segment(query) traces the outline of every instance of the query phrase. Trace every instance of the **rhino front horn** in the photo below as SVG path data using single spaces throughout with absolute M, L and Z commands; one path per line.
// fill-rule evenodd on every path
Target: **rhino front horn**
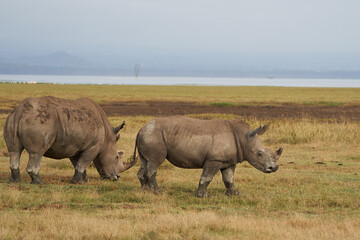
M 283 147 L 282 146 L 275 152 L 280 156 L 281 155 L 283 151 Z
M 128 162 L 123 162 L 119 163 L 123 166 L 119 169 L 119 173 L 123 172 L 129 169 L 134 166 L 137 162 L 138 161 L 138 157 L 137 157 L 132 160 L 134 161 Z

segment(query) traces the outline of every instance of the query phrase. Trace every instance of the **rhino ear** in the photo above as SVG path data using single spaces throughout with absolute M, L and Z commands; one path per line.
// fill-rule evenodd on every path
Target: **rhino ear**
M 119 159 L 121 159 L 124 153 L 123 149 L 122 151 L 121 149 L 118 153 L 119 155 Z
M 263 127 L 259 127 L 258 130 L 260 128 L 260 130 L 256 133 L 259 135 L 263 135 L 261 134 L 265 133 L 269 126 L 269 124 L 264 125 Z
M 275 152 L 280 156 L 281 155 L 283 151 L 283 147 L 282 146 Z
M 125 123 L 125 121 L 123 121 L 123 123 L 117 127 L 113 128 L 113 131 L 116 135 L 123 127 L 124 129 Z
M 250 130 L 246 135 L 248 139 L 253 138 L 256 134 L 261 135 L 264 133 L 265 133 L 265 132 L 269 126 L 269 124 L 266 124 L 266 125 L 258 127 L 258 128 L 254 130 Z
M 120 134 L 117 134 L 116 137 L 116 142 L 119 140 L 120 136 Z

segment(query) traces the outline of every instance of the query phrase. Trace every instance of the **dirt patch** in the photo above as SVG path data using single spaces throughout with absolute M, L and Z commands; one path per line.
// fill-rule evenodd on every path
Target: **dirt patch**
M 263 119 L 270 118 L 304 118 L 329 119 L 340 121 L 349 120 L 360 122 L 360 105 L 346 106 L 310 106 L 295 104 L 285 104 L 274 106 L 219 106 L 203 105 L 193 102 L 174 102 L 152 101 L 145 102 L 113 102 L 104 104 L 100 104 L 108 116 L 135 116 L 139 115 L 160 116 L 196 114 L 214 113 L 227 114 L 231 114 L 248 117 L 254 117 Z

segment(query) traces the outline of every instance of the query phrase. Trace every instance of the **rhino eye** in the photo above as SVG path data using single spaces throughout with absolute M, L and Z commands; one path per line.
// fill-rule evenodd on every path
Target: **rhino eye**
M 116 156 L 116 160 L 120 159 L 119 158 L 119 156 Z
M 260 150 L 257 154 L 259 158 L 260 157 L 263 156 L 263 152 L 261 151 Z

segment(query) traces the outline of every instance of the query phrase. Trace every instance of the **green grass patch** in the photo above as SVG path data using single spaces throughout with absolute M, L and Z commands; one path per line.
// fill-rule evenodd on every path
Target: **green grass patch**
M 209 103 L 210 106 L 214 106 L 225 107 L 233 106 L 237 105 L 235 103 L 227 102 L 212 102 L 214 103 Z
M 337 107 L 345 105 L 345 103 L 343 102 L 326 101 L 325 101 L 306 101 L 302 103 L 303 105 L 312 106 L 324 106 Z

